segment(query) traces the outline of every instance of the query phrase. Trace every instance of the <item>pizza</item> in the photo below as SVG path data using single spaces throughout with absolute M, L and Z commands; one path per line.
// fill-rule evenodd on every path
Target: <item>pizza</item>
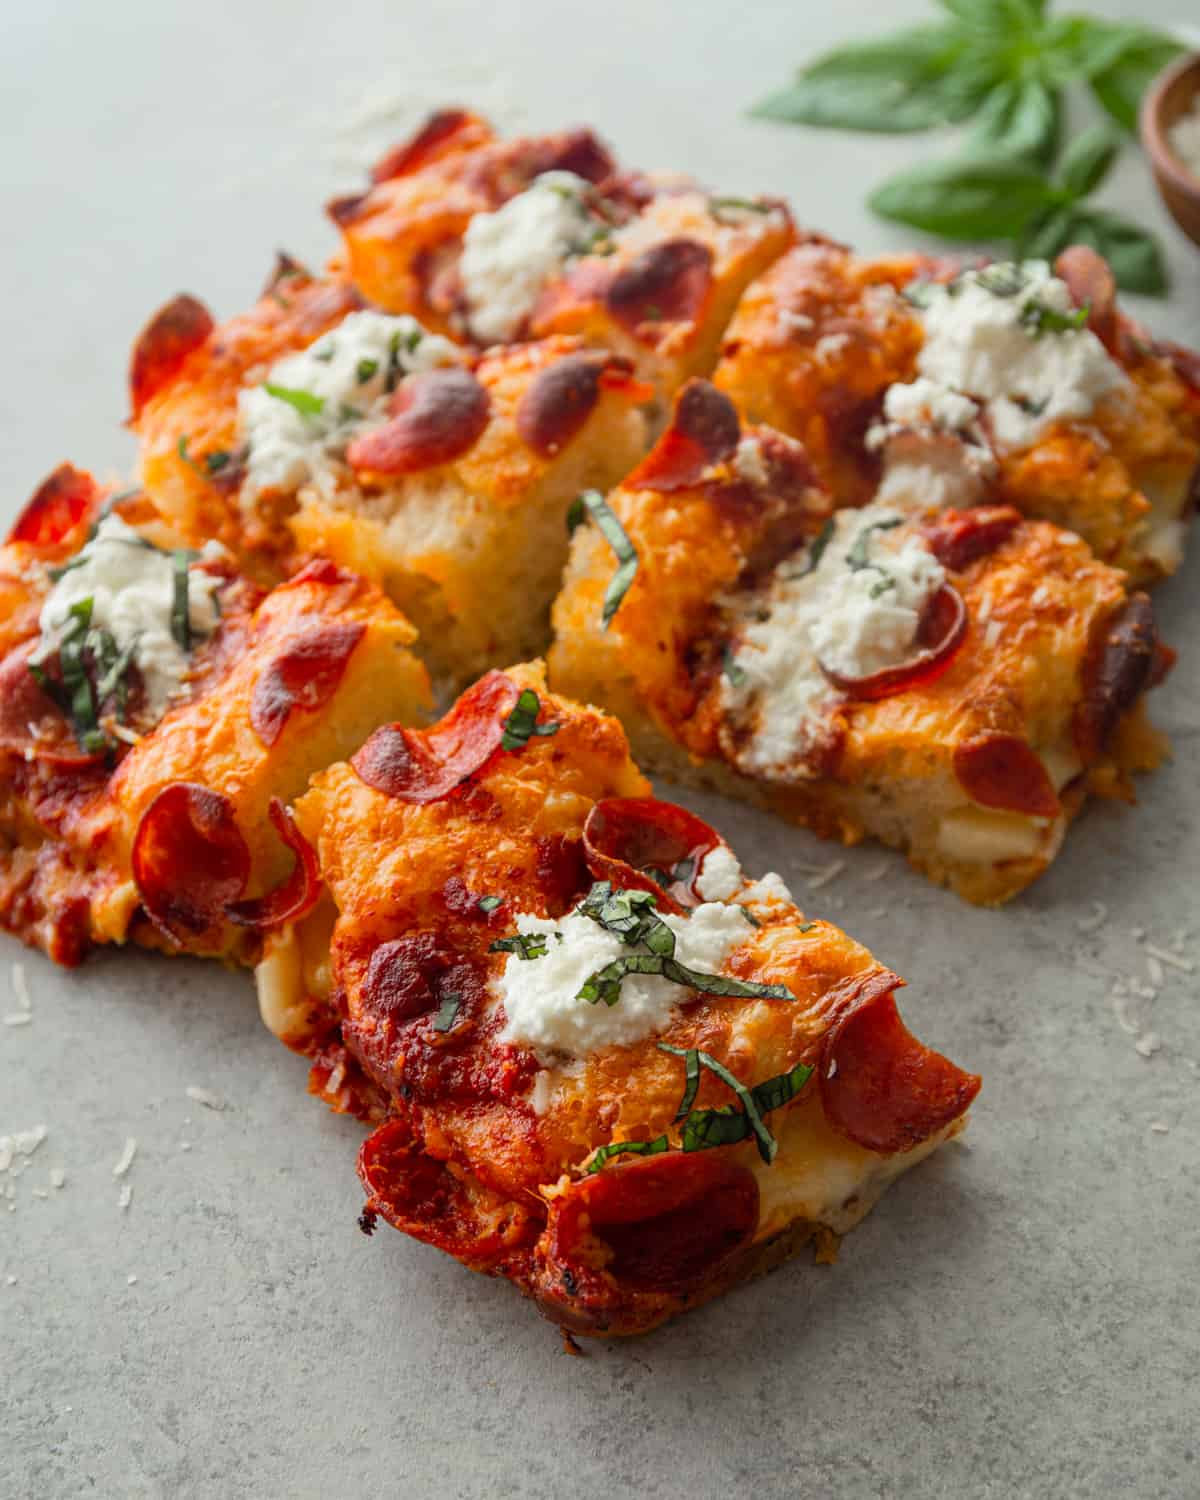
M 328 905 L 270 933 L 258 976 L 267 1024 L 313 1060 L 313 1091 L 374 1125 L 358 1156 L 369 1230 L 377 1216 L 482 1272 L 507 1277 L 561 1327 L 587 1334 L 638 1334 L 815 1242 L 826 1257 L 895 1178 L 960 1130 L 980 1080 L 919 1043 L 900 1021 L 893 994 L 902 981 L 831 924 L 800 912 L 777 875 L 748 880 L 729 846 L 699 817 L 651 797 L 618 723 L 597 711 L 549 694 L 538 665 L 488 673 L 430 730 L 382 726 L 351 759 L 318 775 L 294 809 L 298 828 L 317 852 Z
M 317 896 L 312 858 L 287 809 L 315 771 L 353 750 L 388 711 L 412 723 L 428 715 L 428 676 L 411 651 L 414 629 L 372 585 L 327 561 L 315 562 L 267 594 L 240 575 L 218 543 L 197 552 L 182 546 L 142 493 L 107 494 L 84 472 L 64 464 L 49 477 L 22 511 L 0 551 L 0 923 L 62 963 L 76 964 L 93 944 L 133 941 L 162 949 L 253 961 L 269 924 Z
M 749 287 L 730 326 L 714 379 L 748 417 L 801 439 L 839 506 L 882 502 L 912 509 L 1006 504 L 1080 534 L 1098 558 L 1148 583 L 1177 569 L 1200 474 L 1200 365 L 1193 354 L 1149 336 L 1117 309 L 1113 275 L 1095 251 L 1080 245 L 1064 252 L 1053 267 L 1038 261 L 970 265 L 915 254 L 866 261 L 829 242 L 801 244 Z
M 194 298 L 176 298 L 152 318 L 135 345 L 131 366 L 132 421 L 141 443 L 141 483 L 186 537 L 224 540 L 260 581 L 279 581 L 313 556 L 332 560 L 379 584 L 419 630 L 416 647 L 440 684 L 469 683 L 493 663 L 545 649 L 549 610 L 566 558 L 565 512 L 581 487 L 613 485 L 645 450 L 643 404 L 650 393 L 624 358 L 563 335 L 474 355 L 404 315 L 367 308 L 346 281 L 312 275 L 283 261 L 256 307 L 220 327 Z
M 615 711 L 626 726 L 640 763 L 676 781 L 713 787 L 850 843 L 868 834 L 905 851 L 915 868 L 974 902 L 999 903 L 1026 886 L 1055 858 L 1068 823 L 1089 794 L 1131 799 L 1130 773 L 1157 765 L 1166 746 L 1144 717 L 1143 694 L 1171 665 L 1146 594 L 1131 591 L 1124 574 L 1096 560 L 1079 536 L 1005 506 L 916 510 L 884 500 L 836 511 L 804 447 L 770 428 L 743 423 L 728 395 L 699 380 L 682 391 L 670 426 L 644 462 L 608 498 L 590 497 L 556 609 L 551 675 L 557 690 Z
M 329 209 L 343 236 L 344 253 L 337 263 L 366 299 L 390 312 L 412 314 L 428 327 L 481 347 L 571 333 L 626 358 L 663 407 L 689 376 L 711 373 L 723 331 L 744 289 L 797 239 L 791 216 L 781 199 L 714 195 L 680 175 L 621 171 L 606 147 L 588 131 L 498 142 L 484 122 L 460 110 L 435 115 L 410 143 L 391 152 L 375 167 L 367 192 L 336 200 Z

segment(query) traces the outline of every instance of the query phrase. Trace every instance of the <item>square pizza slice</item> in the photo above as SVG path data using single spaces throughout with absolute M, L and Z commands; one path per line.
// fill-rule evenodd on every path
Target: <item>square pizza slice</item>
M 365 297 L 390 312 L 412 314 L 428 327 L 485 346 L 567 332 L 628 357 L 638 377 L 652 385 L 662 409 L 687 377 L 712 372 L 721 336 L 744 289 L 796 240 L 787 206 L 777 199 L 714 196 L 678 175 L 621 173 L 604 147 L 586 132 L 502 142 L 479 137 L 479 121 L 464 115 L 452 129 L 443 115 L 430 122 L 416 139 L 439 137 L 440 151 L 400 148 L 381 163 L 369 192 L 331 206 L 346 246 L 342 264 Z
M 671 427 L 641 466 L 610 497 L 589 496 L 592 525 L 579 527 L 556 612 L 550 676 L 557 690 L 604 705 L 624 722 L 640 764 L 671 777 L 746 798 L 827 836 L 853 842 L 869 834 L 905 851 L 914 867 L 972 901 L 997 904 L 1045 870 L 1088 792 L 1131 799 L 1130 772 L 1155 766 L 1165 747 L 1144 717 L 1143 694 L 1170 666 L 1146 595 L 1130 592 L 1124 574 L 1096 560 L 1078 536 L 1005 507 L 918 512 L 880 502 L 826 514 L 827 499 L 798 444 L 769 429 L 742 425 L 727 395 L 697 381 L 680 396 Z
M 731 325 L 714 379 L 748 417 L 801 439 L 838 504 L 885 503 L 911 509 L 1006 504 L 1079 533 L 1098 557 L 1145 583 L 1175 570 L 1182 557 L 1186 524 L 1197 499 L 1200 470 L 1200 357 L 1144 333 L 1117 308 L 1112 273 L 1095 251 L 1079 245 L 1064 252 L 1052 268 L 1044 262 L 963 264 L 914 255 L 864 261 L 839 245 L 813 243 L 793 250 L 748 290 Z
M 258 979 L 264 1016 L 289 1043 L 313 1056 L 313 1091 L 376 1126 L 359 1153 L 369 1233 L 378 1217 L 485 1273 L 507 1277 L 556 1324 L 586 1334 L 638 1334 L 783 1260 L 813 1239 L 826 1260 L 890 1182 L 960 1130 L 980 1082 L 912 1037 L 893 1001 L 900 979 L 832 925 L 799 912 L 777 875 L 751 881 L 716 831 L 682 808 L 652 799 L 618 724 L 597 711 L 548 694 L 538 664 L 488 674 L 431 730 L 382 727 L 348 762 L 321 773 L 294 810 L 298 826 L 317 852 L 326 893 L 322 908 L 270 935 Z
M 379 583 L 419 629 L 419 650 L 440 680 L 467 683 L 492 664 L 545 648 L 550 607 L 566 558 L 565 512 L 581 487 L 613 485 L 644 453 L 646 388 L 632 377 L 629 361 L 562 336 L 474 355 L 412 320 L 364 308 L 347 283 L 312 278 L 295 266 L 285 269 L 253 311 L 218 328 L 207 313 L 185 314 L 181 297 L 157 314 L 138 341 L 132 365 L 135 424 L 141 441 L 143 482 L 158 506 L 188 535 L 223 538 L 265 578 L 277 578 L 313 554 L 329 558 Z M 190 348 L 178 333 L 191 315 Z
M 253 959 L 265 929 L 315 896 L 311 856 L 285 809 L 315 770 L 342 758 L 382 719 L 420 720 L 430 708 L 428 676 L 411 651 L 414 629 L 373 586 L 328 562 L 317 562 L 264 597 L 215 543 L 198 553 L 180 546 L 143 494 L 105 495 L 88 475 L 65 464 L 45 482 L 19 516 L 0 555 L 0 923 L 62 963 L 77 963 L 92 944 L 134 941 L 171 950 Z

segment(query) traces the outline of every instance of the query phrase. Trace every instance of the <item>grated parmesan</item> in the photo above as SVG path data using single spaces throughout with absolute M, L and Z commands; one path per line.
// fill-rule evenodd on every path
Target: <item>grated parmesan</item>
M 127 1174 L 133 1162 L 137 1149 L 137 1140 L 133 1137 L 127 1137 L 120 1157 L 112 1169 L 113 1178 L 122 1178 Z
M 220 1112 L 227 1108 L 227 1103 L 223 1097 L 206 1089 L 196 1086 L 188 1086 L 185 1091 L 187 1097 L 209 1109 Z

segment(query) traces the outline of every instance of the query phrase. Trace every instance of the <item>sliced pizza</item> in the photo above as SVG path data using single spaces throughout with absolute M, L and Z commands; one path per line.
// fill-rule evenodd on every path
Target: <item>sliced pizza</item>
M 77 963 L 92 944 L 134 941 L 169 950 L 253 959 L 264 931 L 316 898 L 312 856 L 286 810 L 316 770 L 350 752 L 383 718 L 422 719 L 430 704 L 427 673 L 410 651 L 415 631 L 376 588 L 328 562 L 317 562 L 267 595 L 239 575 L 217 543 L 198 553 L 181 546 L 142 493 L 106 496 L 88 475 L 65 464 L 46 481 L 21 513 L 0 553 L 0 923 L 62 963 Z
M 781 200 L 713 195 L 680 176 L 620 173 L 606 149 L 587 131 L 498 143 L 475 117 L 451 111 L 434 117 L 410 144 L 388 155 L 366 194 L 336 201 L 330 209 L 346 244 L 343 265 L 363 295 L 389 312 L 413 314 L 425 325 L 482 347 L 569 332 L 626 357 L 664 405 L 689 376 L 711 372 L 722 334 L 744 289 L 796 240 L 790 215 Z
M 893 996 L 902 981 L 829 923 L 800 913 L 777 875 L 750 881 L 718 833 L 684 809 L 652 799 L 615 720 L 549 693 L 537 664 L 488 674 L 431 730 L 383 727 L 347 762 L 320 774 L 295 809 L 296 824 L 319 855 L 324 905 L 270 935 L 258 980 L 267 1024 L 313 1059 L 313 1091 L 377 1126 L 360 1151 L 368 1232 L 378 1216 L 479 1271 L 508 1277 L 555 1323 L 585 1334 L 635 1335 L 781 1261 L 815 1238 L 826 1259 L 892 1180 L 960 1130 L 980 1081 L 921 1044 L 902 1025 Z
M 418 628 L 419 650 L 439 679 L 461 686 L 493 664 L 545 648 L 549 610 L 566 557 L 565 512 L 581 487 L 613 485 L 644 452 L 646 387 L 633 378 L 628 361 L 565 336 L 501 348 L 479 358 L 404 315 L 367 310 L 346 282 L 314 278 L 290 265 L 251 312 L 217 328 L 207 314 L 192 316 L 192 347 L 179 357 L 182 297 L 156 315 L 138 341 L 131 367 L 135 425 L 142 443 L 142 481 L 159 506 L 187 535 L 224 538 L 263 578 L 278 578 L 310 556 L 327 557 L 379 583 Z M 169 345 L 177 357 L 168 361 L 153 352 Z
M 731 325 L 714 379 L 748 417 L 800 438 L 839 504 L 884 503 L 906 509 L 1006 504 L 1079 533 L 1098 557 L 1145 583 L 1175 570 L 1181 560 L 1187 520 L 1196 503 L 1200 470 L 1200 358 L 1145 334 L 1116 308 L 1113 275 L 1094 250 L 1074 246 L 1055 262 L 1002 262 L 969 266 L 917 255 L 863 261 L 838 245 L 813 243 L 794 249 L 748 290 Z
M 768 428 L 743 427 L 727 395 L 696 381 L 682 392 L 670 429 L 640 467 L 613 494 L 588 496 L 556 614 L 550 672 L 555 688 L 619 714 L 641 765 L 681 781 L 715 787 L 850 843 L 868 834 L 904 850 L 915 867 L 972 901 L 995 904 L 1013 895 L 1047 867 L 1087 793 L 1131 798 L 1130 772 L 1155 766 L 1165 746 L 1144 718 L 1142 695 L 1170 666 L 1146 595 L 1129 592 L 1124 574 L 1095 560 L 1078 536 L 1004 506 L 920 512 L 881 501 L 827 515 L 827 498 L 799 445 Z

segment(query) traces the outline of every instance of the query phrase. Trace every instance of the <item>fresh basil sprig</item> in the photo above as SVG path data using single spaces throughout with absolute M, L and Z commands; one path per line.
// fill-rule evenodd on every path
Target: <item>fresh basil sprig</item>
M 547 949 L 547 938 L 545 934 L 518 934 L 492 941 L 489 951 L 515 953 L 523 960 L 530 961 L 545 956 Z
M 607 630 L 636 575 L 639 563 L 638 554 L 619 519 L 598 490 L 583 491 L 572 503 L 567 514 L 568 531 L 570 535 L 589 514 L 617 557 L 618 567 L 609 583 L 603 602 L 601 617 L 602 628 Z

